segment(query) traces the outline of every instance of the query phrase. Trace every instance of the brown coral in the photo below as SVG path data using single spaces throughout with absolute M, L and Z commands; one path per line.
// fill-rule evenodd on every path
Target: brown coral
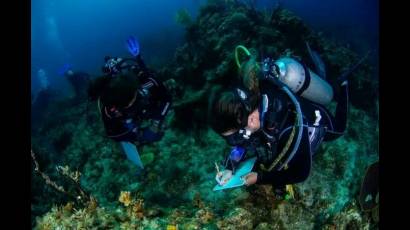
M 205 207 L 204 202 L 202 200 L 199 192 L 197 192 L 194 197 L 193 199 L 193 203 L 194 207 L 196 207 L 202 209 Z
M 72 202 L 68 202 L 63 208 L 64 212 L 66 212 L 71 213 L 73 209 L 73 203 Z
M 128 207 L 127 209 L 128 215 L 132 218 L 142 219 L 144 216 L 144 207 L 143 209 L 144 203 L 143 199 L 139 199 L 135 200 L 135 199 L 131 197 L 131 195 L 129 191 L 121 191 L 120 198 L 119 196 L 119 201 L 124 204 L 124 206 Z
M 199 221 L 201 224 L 206 224 L 210 222 L 214 218 L 214 214 L 208 209 L 203 209 L 199 210 L 196 214 L 196 217 Z
M 217 222 L 218 229 L 230 230 L 243 229 L 252 229 L 253 227 L 253 218 L 252 214 L 248 211 L 242 208 L 235 208 L 229 215 L 228 217 L 222 220 Z
M 174 225 L 181 222 L 183 218 L 184 219 L 187 215 L 187 214 L 184 210 L 178 209 L 174 209 L 171 213 L 169 217 L 170 221 L 171 220 L 170 224 L 174 224 Z
M 139 219 L 142 219 L 144 216 L 144 211 L 143 209 L 144 203 L 142 199 L 137 199 L 139 200 L 135 201 L 132 207 L 132 211 L 133 215 Z
M 88 201 L 87 210 L 88 212 L 92 212 L 96 210 L 98 206 L 97 200 L 92 196 L 91 197 L 89 203 Z
M 119 201 L 124 204 L 124 206 L 128 207 L 131 203 L 132 199 L 131 201 L 131 196 L 129 191 L 121 191 L 120 198 L 119 196 Z

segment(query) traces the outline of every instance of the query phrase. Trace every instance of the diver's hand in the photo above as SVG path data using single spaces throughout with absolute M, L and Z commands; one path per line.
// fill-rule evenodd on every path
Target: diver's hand
M 232 176 L 232 171 L 230 170 L 225 170 L 216 174 L 216 178 L 215 178 L 219 185 L 223 186 L 223 185 L 227 183 Z
M 127 40 L 127 47 L 130 54 L 135 57 L 139 54 L 140 49 L 138 41 L 132 36 L 130 36 Z
M 245 185 L 248 186 L 249 186 L 256 183 L 258 174 L 255 172 L 251 172 L 241 178 L 245 181 Z

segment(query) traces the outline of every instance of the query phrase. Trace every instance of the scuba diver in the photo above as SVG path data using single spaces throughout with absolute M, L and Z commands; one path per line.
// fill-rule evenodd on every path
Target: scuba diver
M 72 66 L 69 64 L 65 64 L 64 66 L 60 68 L 58 72 L 60 76 L 62 76 L 66 77 L 68 81 L 71 85 L 73 89 L 74 93 L 74 102 L 78 102 L 87 98 L 87 88 L 90 83 L 90 75 L 87 73 L 79 71 L 77 72 L 73 71 Z
M 171 97 L 164 85 L 155 76 L 151 70 L 147 68 L 141 57 L 138 44 L 134 38 L 128 39 L 128 50 L 134 57 L 131 58 L 105 57 L 105 64 L 103 68 L 104 76 L 95 79 L 90 85 L 88 93 L 90 99 L 98 102 L 98 107 L 101 114 L 107 136 L 112 139 L 119 142 L 130 142 L 136 144 L 137 146 L 161 140 L 164 133 L 163 122 L 171 106 Z M 142 127 L 143 123 L 149 121 L 148 127 Z
M 318 55 L 307 44 L 308 50 L 316 67 L 316 73 L 309 69 L 302 61 L 292 57 L 281 57 L 275 61 L 269 58 L 264 59 L 261 68 L 255 59 L 245 47 L 239 45 L 235 51 L 236 63 L 240 71 L 240 86 L 229 90 L 216 91 L 211 98 L 209 110 L 210 124 L 214 131 L 221 135 L 233 148 L 224 161 L 225 170 L 217 173 L 216 178 L 219 185 L 224 185 L 232 178 L 239 164 L 252 157 L 256 157 L 256 162 L 252 167 L 252 171 L 241 178 L 244 184 L 248 186 L 254 184 L 272 184 L 274 195 L 279 199 L 284 199 L 287 194 L 286 187 L 306 180 L 311 170 L 312 158 L 320 145 L 324 141 L 332 141 L 343 135 L 346 129 L 348 106 L 348 81 L 347 76 L 362 62 L 364 58 L 351 69 L 338 78 L 339 94 L 337 98 L 337 106 L 335 116 L 325 107 L 333 100 L 333 89 L 325 80 L 324 66 Z M 244 63 L 239 63 L 239 51 L 245 51 L 247 59 Z
M 74 98 L 76 101 L 86 99 L 87 97 L 87 88 L 90 82 L 90 76 L 88 73 L 82 72 L 74 72 L 70 67 L 64 74 L 72 86 L 75 94 Z
M 31 112 L 32 122 L 33 124 L 44 118 L 47 109 L 53 100 L 54 101 L 57 96 L 57 91 L 53 89 L 50 85 L 50 83 L 49 78 L 47 73 L 44 69 L 40 68 L 37 72 L 37 78 L 39 82 L 39 91 L 34 95 L 32 94 Z

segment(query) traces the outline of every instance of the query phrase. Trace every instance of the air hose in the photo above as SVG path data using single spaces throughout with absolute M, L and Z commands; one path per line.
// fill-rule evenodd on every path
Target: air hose
M 284 163 L 280 166 L 278 170 L 281 170 L 284 166 L 288 164 L 289 162 L 294 156 L 298 148 L 302 137 L 303 131 L 303 119 L 301 110 L 299 102 L 297 100 L 292 93 L 288 88 L 288 87 L 285 86 L 281 88 L 286 92 L 291 99 L 295 105 L 296 110 L 297 114 L 296 121 L 295 123 L 297 123 L 295 126 L 299 127 L 298 134 L 295 145 L 294 146 L 289 156 Z
M 251 55 L 251 54 L 247 48 L 241 45 L 238 45 L 235 49 L 235 60 L 237 65 L 240 70 L 241 66 L 239 59 L 239 52 L 240 50 L 244 51 L 247 56 L 250 57 Z

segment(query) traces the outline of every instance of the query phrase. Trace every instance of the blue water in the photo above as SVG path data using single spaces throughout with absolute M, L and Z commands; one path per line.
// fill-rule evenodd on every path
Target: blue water
M 67 81 L 56 73 L 66 63 L 72 64 L 75 70 L 81 70 L 98 76 L 105 55 L 120 56 L 127 55 L 125 41 L 129 35 L 134 35 L 139 39 L 141 46 L 141 51 L 147 63 L 161 65 L 172 57 L 177 46 L 183 43 L 183 27 L 175 22 L 175 13 L 182 8 L 187 9 L 194 17 L 197 13 L 198 9 L 204 0 L 103 0 L 32 0 L 31 28 L 32 32 L 32 66 L 31 71 L 33 92 L 38 91 L 39 83 L 37 73 L 39 69 L 44 69 L 52 87 L 64 92 L 67 87 Z M 295 12 L 307 22 L 310 26 L 339 41 L 350 46 L 355 51 L 363 53 L 369 49 L 378 49 L 378 0 L 311 0 L 307 1 L 297 0 L 287 0 L 277 1 L 261 0 L 255 1 L 260 8 L 270 8 L 279 2 L 285 7 Z
M 348 43 L 351 49 L 362 54 L 370 49 L 374 49 L 378 50 L 379 36 L 379 0 L 333 0 L 329 1 L 323 0 L 310 0 L 306 1 L 296 0 L 282 0 L 284 7 L 294 11 L 310 25 L 317 30 L 322 32 L 329 37 L 333 38 L 343 43 Z
M 41 68 L 45 70 L 55 88 L 63 88 L 68 84 L 57 73 L 59 68 L 66 63 L 72 64 L 74 69 L 85 71 L 93 75 L 99 74 L 105 55 L 120 56 L 128 55 L 125 46 L 125 40 L 132 34 L 139 39 L 141 46 L 141 51 L 147 63 L 156 62 L 161 62 L 172 57 L 176 47 L 182 42 L 183 34 L 183 27 L 177 24 L 174 18 L 177 11 L 182 8 L 188 9 L 194 17 L 201 1 L 183 0 L 174 1 L 160 0 L 122 0 L 118 1 L 110 0 L 33 0 L 32 5 L 32 20 L 31 24 L 32 32 L 32 90 L 37 91 L 38 86 L 37 71 Z

